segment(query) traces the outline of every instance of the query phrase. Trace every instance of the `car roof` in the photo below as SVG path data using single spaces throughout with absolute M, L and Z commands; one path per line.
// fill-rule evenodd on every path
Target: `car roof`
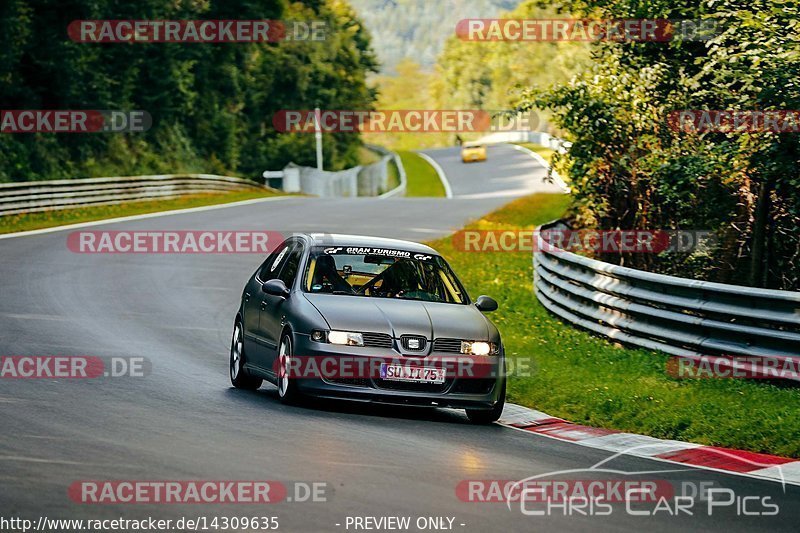
M 422 244 L 410 241 L 369 236 L 340 234 L 318 233 L 308 233 L 304 234 L 310 238 L 313 246 L 342 246 L 382 248 L 391 248 L 404 250 L 414 252 L 438 255 L 440 254 L 430 247 Z

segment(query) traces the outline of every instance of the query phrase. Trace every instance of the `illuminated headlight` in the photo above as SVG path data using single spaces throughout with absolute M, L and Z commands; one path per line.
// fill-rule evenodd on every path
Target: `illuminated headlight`
M 468 355 L 497 355 L 497 346 L 494 342 L 472 341 L 461 341 L 461 353 Z
M 328 342 L 339 345 L 362 346 L 364 345 L 362 333 L 339 331 L 332 330 L 328 332 Z
M 493 343 L 478 341 L 471 342 L 469 341 L 462 341 L 461 346 L 461 353 L 463 354 L 481 356 L 497 354 L 497 346 Z

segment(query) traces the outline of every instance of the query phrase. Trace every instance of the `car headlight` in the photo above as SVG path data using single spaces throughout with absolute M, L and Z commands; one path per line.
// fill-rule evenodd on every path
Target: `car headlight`
M 463 354 L 480 356 L 495 355 L 498 353 L 497 346 L 495 343 L 480 341 L 461 341 L 461 353 Z
M 328 342 L 332 344 L 355 346 L 364 346 L 363 337 L 361 333 L 332 330 L 328 332 L 327 337 Z

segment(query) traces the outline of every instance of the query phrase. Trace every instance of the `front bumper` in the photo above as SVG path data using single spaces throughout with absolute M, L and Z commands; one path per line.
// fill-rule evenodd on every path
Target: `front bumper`
M 470 409 L 491 409 L 498 402 L 504 378 L 504 357 L 502 348 L 497 356 L 469 357 L 458 354 L 434 353 L 423 356 L 403 354 L 394 349 L 341 346 L 312 341 L 308 335 L 295 335 L 294 357 L 305 360 L 297 362 L 304 368 L 322 368 L 327 369 L 314 377 L 295 377 L 299 391 L 316 397 L 400 405 Z M 417 366 L 446 367 L 445 382 L 440 384 L 382 380 L 377 370 L 382 362 Z M 335 365 L 324 365 L 338 359 L 348 362 L 337 369 Z M 348 371 L 337 371 L 346 367 Z

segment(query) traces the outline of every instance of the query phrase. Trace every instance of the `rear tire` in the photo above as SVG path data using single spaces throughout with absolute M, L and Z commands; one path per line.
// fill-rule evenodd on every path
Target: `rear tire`
M 282 403 L 290 405 L 297 404 L 301 400 L 302 396 L 297 386 L 296 378 L 291 377 L 287 367 L 291 368 L 290 362 L 293 355 L 291 335 L 287 333 L 282 336 L 278 352 L 278 360 L 277 383 L 279 399 Z
M 243 340 L 243 333 L 241 324 L 238 321 L 235 325 L 231 343 L 229 367 L 229 372 L 232 385 L 236 388 L 248 390 L 256 390 L 262 385 L 263 379 L 251 376 L 244 368 L 245 358 Z
M 496 422 L 501 416 L 505 405 L 506 389 L 506 382 L 504 378 L 502 385 L 500 396 L 497 402 L 493 408 L 488 410 L 466 409 L 466 414 L 471 423 L 478 425 L 486 425 Z

